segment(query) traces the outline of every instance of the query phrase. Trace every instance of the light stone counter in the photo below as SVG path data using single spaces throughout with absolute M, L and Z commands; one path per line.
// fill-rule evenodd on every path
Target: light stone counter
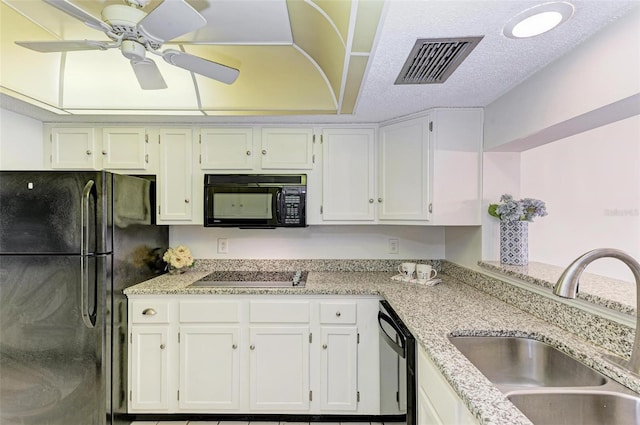
M 543 341 L 552 345 L 599 371 L 625 384 L 636 391 L 640 391 L 640 380 L 603 362 L 601 357 L 606 351 L 591 344 L 571 333 L 554 326 L 496 298 L 447 275 L 440 274 L 444 283 L 431 287 L 392 281 L 390 272 L 310 272 L 305 288 L 222 288 L 188 287 L 191 283 L 207 275 L 208 271 L 191 271 L 178 276 L 162 275 L 125 290 L 126 295 L 227 294 L 371 295 L 378 295 L 387 299 L 407 326 L 472 413 L 483 424 L 519 425 L 532 423 L 449 342 L 448 335 L 501 335 L 524 336 Z
M 634 282 L 624 281 L 586 272 L 580 275 L 578 297 L 594 304 L 599 305 L 628 314 L 636 315 L 636 286 Z M 496 261 L 479 261 L 479 266 L 483 268 L 547 288 L 552 289 L 564 271 L 566 267 L 560 267 L 537 262 L 530 262 L 525 266 L 506 265 Z

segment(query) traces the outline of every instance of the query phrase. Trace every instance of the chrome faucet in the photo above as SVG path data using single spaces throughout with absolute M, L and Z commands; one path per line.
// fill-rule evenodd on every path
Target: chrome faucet
M 553 294 L 566 298 L 575 298 L 577 294 L 579 279 L 582 273 L 589 264 L 597 259 L 607 257 L 619 259 L 630 268 L 635 279 L 636 287 L 636 330 L 631 357 L 628 361 L 607 356 L 625 368 L 634 373 L 640 375 L 640 264 L 634 258 L 622 251 L 616 249 L 604 248 L 589 251 L 572 262 L 562 274 L 553 290 Z

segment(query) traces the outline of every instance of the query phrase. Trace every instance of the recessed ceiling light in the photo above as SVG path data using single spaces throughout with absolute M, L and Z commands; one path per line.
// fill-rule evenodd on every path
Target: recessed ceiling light
M 503 34 L 507 37 L 516 39 L 533 37 L 549 31 L 558 26 L 570 18 L 575 10 L 572 4 L 564 2 L 554 2 L 552 3 L 547 3 L 532 7 L 520 13 L 510 20 L 503 28 Z

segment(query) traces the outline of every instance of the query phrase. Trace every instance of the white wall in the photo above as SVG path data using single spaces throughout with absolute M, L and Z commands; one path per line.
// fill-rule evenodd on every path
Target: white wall
M 521 153 L 521 196 L 543 199 L 547 204 L 549 216 L 537 219 L 530 225 L 529 238 L 530 259 L 564 267 L 583 253 L 592 249 L 606 247 L 621 249 L 640 260 L 640 116 L 627 119 Z M 630 270 L 617 260 L 602 259 L 589 266 L 588 271 L 626 280 L 633 280 Z
M 170 245 L 184 244 L 189 246 L 196 258 L 253 259 L 441 259 L 445 257 L 444 227 L 364 225 L 362 226 L 313 226 L 297 229 L 267 229 L 263 230 L 212 228 L 204 228 L 200 226 L 171 226 L 170 231 Z M 227 238 L 229 254 L 217 254 L 217 238 Z M 390 238 L 399 239 L 399 253 L 390 255 L 388 251 Z
M 42 169 L 44 164 L 43 157 L 43 126 L 42 122 L 30 118 L 4 109 L 0 109 L 0 170 L 25 170 Z
M 637 115 L 640 103 L 640 16 L 640 5 L 584 42 L 568 54 L 546 67 L 512 90 L 485 108 L 485 151 L 498 149 L 509 150 L 508 143 L 519 143 L 521 139 L 539 137 L 548 141 L 546 130 L 554 128 L 565 136 L 583 131 L 596 119 L 611 120 L 618 116 L 626 119 L 630 110 Z M 589 120 L 578 120 L 574 118 L 600 110 L 603 116 L 591 116 Z M 621 103 L 621 108 L 606 106 Z M 553 127 L 566 122 L 566 126 Z M 630 97 L 632 102 L 623 102 Z

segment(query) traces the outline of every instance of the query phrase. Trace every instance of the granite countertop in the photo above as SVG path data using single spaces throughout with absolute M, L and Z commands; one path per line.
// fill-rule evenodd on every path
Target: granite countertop
M 632 315 L 636 315 L 636 287 L 635 283 L 584 272 L 580 277 L 579 291 L 577 297 L 598 305 Z M 488 270 L 519 279 L 546 288 L 552 289 L 566 268 L 537 262 L 531 262 L 524 266 L 508 265 L 502 264 L 498 261 L 480 261 L 478 265 Z
M 129 288 L 124 292 L 128 295 L 228 294 L 317 295 L 377 295 L 386 298 L 472 413 L 483 424 L 520 425 L 532 423 L 448 341 L 448 335 L 495 335 L 528 337 L 542 341 L 556 347 L 589 366 L 619 381 L 636 391 L 640 391 L 640 379 L 610 366 L 600 358 L 607 351 L 588 343 L 575 335 L 552 325 L 453 278 L 441 273 L 442 283 L 433 287 L 390 280 L 394 273 L 386 272 L 310 272 L 305 288 L 230 288 L 188 287 L 191 283 L 207 275 L 208 271 L 191 271 L 181 275 L 163 275 Z

